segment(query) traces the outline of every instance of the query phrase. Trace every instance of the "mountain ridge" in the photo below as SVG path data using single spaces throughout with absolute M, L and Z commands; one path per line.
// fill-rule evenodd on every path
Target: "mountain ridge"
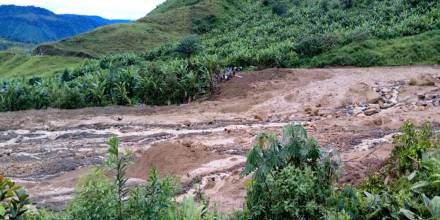
M 2 15 L 0 18 L 0 37 L 9 40 L 28 43 L 40 43 L 54 41 L 62 39 L 86 32 L 98 27 L 116 23 L 128 23 L 128 20 L 111 20 L 96 16 L 79 15 L 69 14 L 56 14 L 49 10 L 40 7 L 30 6 L 0 5 L 0 14 Z

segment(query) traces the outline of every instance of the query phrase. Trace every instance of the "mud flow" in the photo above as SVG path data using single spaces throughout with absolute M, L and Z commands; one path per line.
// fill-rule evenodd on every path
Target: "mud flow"
M 400 125 L 407 120 L 412 120 L 417 126 L 428 120 L 438 127 L 440 120 L 440 68 L 430 66 L 373 68 L 309 69 L 269 69 L 262 71 L 241 73 L 232 80 L 221 85 L 218 94 L 207 100 L 176 106 L 152 107 L 147 106 L 94 108 L 74 110 L 53 110 L 0 113 L 0 173 L 26 186 L 33 200 L 38 206 L 56 210 L 63 209 L 65 203 L 71 199 L 75 185 L 80 177 L 86 175 L 103 161 L 107 148 L 106 142 L 113 135 L 119 137 L 122 149 L 134 151 L 134 161 L 128 170 L 129 185 L 143 184 L 147 178 L 149 169 L 156 167 L 162 175 L 174 175 L 180 180 L 183 189 L 179 198 L 193 194 L 200 188 L 212 205 L 224 212 L 230 212 L 241 207 L 244 197 L 246 179 L 239 176 L 244 165 L 246 153 L 254 137 L 261 132 L 279 133 L 284 125 L 291 123 L 302 123 L 311 136 L 315 137 L 325 150 L 338 150 L 342 164 L 341 183 L 358 183 L 368 172 L 378 169 L 391 152 L 393 137 L 398 134 Z

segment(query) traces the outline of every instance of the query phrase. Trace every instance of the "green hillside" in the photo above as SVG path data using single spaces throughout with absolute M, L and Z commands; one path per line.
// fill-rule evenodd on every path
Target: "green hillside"
M 6 52 L 0 52 L 0 78 L 5 79 L 5 78 L 22 77 L 32 77 L 51 76 L 62 71 L 67 68 L 72 68 L 76 66 L 83 61 L 82 59 L 74 57 L 45 56 L 31 56 L 27 54 L 23 53 L 13 52 Z
M 13 41 L 1 38 L 0 39 L 0 51 L 4 51 L 5 50 L 18 48 L 19 49 L 23 49 L 27 51 L 31 51 L 32 49 L 35 45 L 31 43 L 25 43 Z
M 185 36 L 195 33 L 204 33 L 214 26 L 239 12 L 241 3 L 236 1 L 228 0 L 192 0 L 176 1 L 174 0 L 166 2 L 148 15 L 134 23 L 128 24 L 112 25 L 99 28 L 93 31 L 54 43 L 50 44 L 40 45 L 34 50 L 34 54 L 55 55 L 89 57 L 98 57 L 103 55 L 127 52 L 132 52 L 141 53 L 147 50 L 161 45 L 165 43 L 173 42 Z
M 185 1 L 169 0 L 145 17 L 133 24 L 104 27 L 83 35 L 50 45 L 38 47 L 38 55 L 48 51 L 54 54 L 85 57 L 106 55 L 96 59 L 92 59 L 80 66 L 50 79 L 44 79 L 36 85 L 23 81 L 4 81 L 3 92 L 0 96 L 0 110 L 7 111 L 34 108 L 78 108 L 92 106 L 145 104 L 152 105 L 165 105 L 175 103 L 184 103 L 202 97 L 211 95 L 223 69 L 229 66 L 249 68 L 291 67 L 317 67 L 337 65 L 371 66 L 425 64 L 439 64 L 440 2 L 431 0 L 278 0 L 250 0 L 237 3 L 227 0 L 189 0 Z M 42 69 L 50 69 L 52 73 L 57 68 L 46 65 L 40 65 Z M 31 58 L 44 60 L 56 59 L 48 56 Z M 27 68 L 36 68 L 29 65 L 14 73 L 26 72 Z M 62 60 L 56 66 L 67 60 L 57 57 Z M 19 90 L 28 92 L 16 94 Z

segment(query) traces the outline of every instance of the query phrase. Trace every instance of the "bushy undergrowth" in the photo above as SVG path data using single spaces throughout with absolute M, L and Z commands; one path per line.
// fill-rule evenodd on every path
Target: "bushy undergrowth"
M 334 185 L 336 178 L 337 164 L 332 160 L 331 155 L 322 151 L 314 140 L 307 137 L 305 129 L 300 125 L 289 125 L 284 128 L 283 133 L 283 137 L 280 139 L 273 135 L 267 134 L 262 134 L 257 137 L 254 143 L 252 150 L 248 154 L 246 166 L 243 174 L 247 175 L 253 173 L 251 184 L 247 191 L 246 204 L 246 210 L 250 219 L 318 219 L 324 216 L 332 194 Z
M 308 137 L 304 128 L 300 125 L 289 125 L 285 127 L 281 139 L 271 134 L 258 134 L 248 155 L 243 175 L 253 175 L 248 184 L 244 210 L 236 212 L 228 216 L 223 216 L 208 211 L 204 203 L 199 204 L 188 198 L 177 203 L 174 197 L 177 190 L 174 180 L 169 177 L 160 179 L 156 171 L 152 170 L 147 184 L 129 189 L 126 183 L 125 170 L 130 160 L 130 153 L 119 153 L 117 138 L 112 138 L 109 143 L 109 151 L 105 167 L 98 170 L 81 180 L 76 190 L 74 199 L 68 204 L 66 211 L 58 213 L 42 212 L 25 215 L 25 219 L 177 219 L 185 220 L 220 219 L 325 219 L 335 220 L 402 219 L 416 220 L 440 218 L 440 148 L 439 139 L 435 137 L 429 124 L 425 124 L 420 130 L 410 123 L 405 123 L 402 127 L 402 134 L 395 139 L 395 148 L 385 166 L 380 170 L 366 177 L 359 186 L 338 186 L 338 155 L 331 151 L 323 151 L 313 139 Z M 11 198 L 18 198 L 26 193 L 18 193 L 1 199 L 0 214 L 11 213 L 3 211 L 11 209 Z M 27 197 L 23 196 L 24 203 L 18 206 L 24 214 Z M 0 184 L 1 193 L 8 189 L 4 184 Z

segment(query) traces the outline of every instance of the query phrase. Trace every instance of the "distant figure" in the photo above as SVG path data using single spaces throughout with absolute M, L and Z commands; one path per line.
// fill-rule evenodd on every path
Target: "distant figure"
M 236 67 L 228 66 L 230 67 L 226 67 L 221 78 L 221 81 L 228 81 L 232 79 L 234 77 L 236 73 L 241 71 L 244 69 L 241 67 Z

